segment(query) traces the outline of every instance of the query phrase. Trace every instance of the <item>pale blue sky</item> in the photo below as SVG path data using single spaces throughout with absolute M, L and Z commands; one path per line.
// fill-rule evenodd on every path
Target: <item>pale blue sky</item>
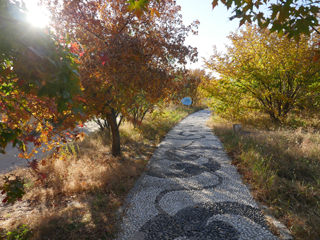
M 198 48 L 199 56 L 199 62 L 189 65 L 190 68 L 202 68 L 203 62 L 202 57 L 207 58 L 213 53 L 212 46 L 216 44 L 218 51 L 224 51 L 224 45 L 229 43 L 227 37 L 229 33 L 234 31 L 238 28 L 239 24 L 239 20 L 237 19 L 230 21 L 229 18 L 232 14 L 232 9 L 227 10 L 225 6 L 220 3 L 213 11 L 212 8 L 212 0 L 177 0 L 177 4 L 181 6 L 181 12 L 183 16 L 183 20 L 185 25 L 189 24 L 194 20 L 198 19 L 200 21 L 199 32 L 198 36 L 189 36 L 186 42 L 187 44 Z

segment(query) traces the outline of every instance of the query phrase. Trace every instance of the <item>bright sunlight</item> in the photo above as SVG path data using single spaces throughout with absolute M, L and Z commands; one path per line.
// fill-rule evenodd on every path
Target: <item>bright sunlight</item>
M 49 19 L 48 12 L 42 7 L 40 7 L 37 5 L 38 1 L 36 0 L 25 0 L 26 5 L 29 12 L 28 15 L 28 19 L 31 24 L 37 27 L 45 28 L 44 27 L 49 24 Z

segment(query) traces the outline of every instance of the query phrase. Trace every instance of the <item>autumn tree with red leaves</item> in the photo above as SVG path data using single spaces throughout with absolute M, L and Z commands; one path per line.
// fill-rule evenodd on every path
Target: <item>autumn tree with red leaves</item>
M 174 89 L 174 82 L 176 69 L 186 64 L 186 58 L 195 61 L 197 57 L 197 49 L 184 45 L 186 36 L 190 33 L 196 34 L 198 25 L 197 21 L 188 26 L 183 26 L 182 17 L 179 13 L 180 9 L 173 0 L 155 2 L 146 4 L 145 12 L 132 12 L 126 0 L 87 1 L 81 0 L 63 1 L 42 0 L 51 12 L 55 30 L 59 36 L 66 36 L 71 43 L 78 46 L 76 52 L 79 56 L 81 82 L 83 89 L 85 101 L 85 112 L 90 118 L 99 117 L 107 120 L 111 128 L 113 142 L 112 147 L 112 154 L 116 156 L 120 155 L 120 138 L 116 116 L 119 112 L 124 118 L 130 118 L 130 111 L 137 103 L 138 96 L 143 96 L 145 100 L 152 104 L 162 99 L 167 98 Z
M 6 0 L 0 0 L 0 23 L 1 27 L 0 42 L 0 144 L 0 153 L 4 154 L 6 148 L 9 143 L 13 142 L 13 146 L 18 146 L 22 153 L 26 151 L 25 143 L 32 142 L 36 145 L 41 144 L 41 139 L 37 140 L 31 133 L 34 131 L 40 132 L 43 138 L 52 136 L 53 128 L 48 119 L 52 123 L 64 118 L 67 112 L 71 114 L 77 112 L 76 105 L 73 101 L 76 96 L 81 93 L 79 78 L 76 69 L 77 67 L 73 60 L 71 55 L 64 46 L 61 45 L 53 35 L 44 32 L 44 30 L 32 27 L 26 20 L 26 9 L 23 4 L 13 3 Z M 60 128 L 54 128 L 57 130 L 62 131 Z
M 32 27 L 27 21 L 25 5 L 16 1 L 0 0 L 0 99 L 0 155 L 5 154 L 8 146 L 18 147 L 21 157 L 27 159 L 32 169 L 42 178 L 45 176 L 38 171 L 38 163 L 36 159 L 30 160 L 37 147 L 51 142 L 46 148 L 52 149 L 56 144 L 53 140 L 54 136 L 56 141 L 65 140 L 65 130 L 74 128 L 79 110 L 76 99 L 81 93 L 79 77 L 77 71 L 77 66 L 66 46 L 61 44 L 52 34 L 41 29 Z M 4 186 L 0 186 L 1 194 L 8 194 L 3 202 L 13 202 L 22 196 L 23 190 L 22 180 L 18 178 L 14 179 L 6 177 Z

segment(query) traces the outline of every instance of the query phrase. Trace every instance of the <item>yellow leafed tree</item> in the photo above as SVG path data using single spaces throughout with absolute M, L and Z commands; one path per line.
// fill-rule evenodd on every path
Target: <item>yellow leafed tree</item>
M 229 37 L 232 43 L 227 49 L 226 53 L 219 53 L 215 48 L 213 55 L 205 61 L 206 67 L 210 70 L 219 74 L 219 79 L 208 81 L 202 86 L 208 97 L 212 98 L 212 107 L 214 107 L 216 112 L 226 118 L 240 120 L 248 117 L 252 113 L 262 112 L 267 113 L 274 122 L 281 122 L 287 117 L 288 113 L 298 107 L 304 106 L 306 100 L 311 99 L 316 103 L 319 93 L 319 73 L 320 67 L 319 63 L 315 58 L 319 40 L 319 35 L 302 36 L 299 42 L 283 37 L 279 37 L 274 33 L 270 33 L 268 29 L 262 29 L 248 24 L 243 28 L 235 33 L 231 33 Z

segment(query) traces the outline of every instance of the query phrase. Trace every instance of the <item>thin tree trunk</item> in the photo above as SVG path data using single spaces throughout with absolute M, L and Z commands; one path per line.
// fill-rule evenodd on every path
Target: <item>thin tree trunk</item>
M 105 115 L 107 116 L 106 117 L 110 127 L 111 127 L 112 139 L 112 155 L 115 156 L 120 156 L 121 152 L 120 145 L 120 137 L 119 130 L 116 119 L 116 114 L 114 109 L 113 109 Z

